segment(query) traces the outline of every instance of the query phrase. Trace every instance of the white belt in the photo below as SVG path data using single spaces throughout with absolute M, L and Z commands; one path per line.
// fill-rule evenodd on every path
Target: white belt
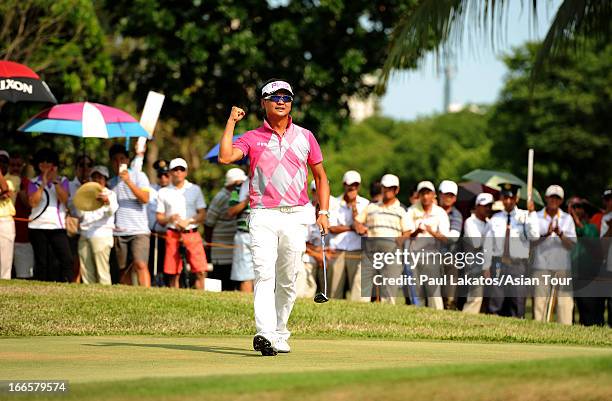
M 283 213 L 293 213 L 300 212 L 304 210 L 304 206 L 280 206 L 278 207 L 269 208 L 253 209 L 256 210 L 274 210 L 279 211 Z

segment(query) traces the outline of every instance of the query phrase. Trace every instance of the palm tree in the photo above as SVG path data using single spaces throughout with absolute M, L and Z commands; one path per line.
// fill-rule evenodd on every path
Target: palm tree
M 501 41 L 497 30 L 507 22 L 509 3 L 516 0 L 421 0 L 416 8 L 401 18 L 394 29 L 387 58 L 384 65 L 379 83 L 381 89 L 386 85 L 392 72 L 397 69 L 409 68 L 421 61 L 428 50 L 434 49 L 437 56 L 448 57 L 464 38 L 464 32 L 467 28 L 470 42 L 490 38 L 491 42 Z M 572 45 L 579 45 L 581 40 L 594 40 L 608 43 L 612 30 L 612 0 L 563 0 L 560 5 L 538 53 L 532 76 L 536 75 L 550 56 L 565 51 Z M 521 8 L 528 2 L 529 18 L 536 24 L 537 18 L 538 0 L 521 0 Z

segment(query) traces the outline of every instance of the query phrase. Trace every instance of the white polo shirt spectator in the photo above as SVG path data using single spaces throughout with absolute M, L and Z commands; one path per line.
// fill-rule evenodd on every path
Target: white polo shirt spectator
M 157 209 L 157 213 L 162 213 L 168 216 L 178 214 L 181 219 L 186 219 L 196 215 L 198 209 L 205 209 L 207 206 L 203 196 L 201 188 L 185 179 L 184 186 L 180 189 L 171 184 L 166 187 L 162 188 L 158 191 Z M 185 230 L 191 230 L 197 228 L 198 224 L 189 224 Z M 168 223 L 166 227 L 173 229 L 177 228 L 174 223 Z
M 358 191 L 361 181 L 361 176 L 357 171 L 349 170 L 343 175 L 344 193 L 336 198 L 338 204 L 337 208 L 330 213 L 330 231 L 337 230 L 348 230 L 335 233 L 330 241 L 330 247 L 336 250 L 335 257 L 330 265 L 331 283 L 331 297 L 340 299 L 344 298 L 345 286 L 347 280 L 350 291 L 350 299 L 356 301 L 362 301 L 361 292 L 361 243 L 362 237 L 352 229 L 354 218 L 363 212 L 369 204 L 368 200 L 358 195 Z

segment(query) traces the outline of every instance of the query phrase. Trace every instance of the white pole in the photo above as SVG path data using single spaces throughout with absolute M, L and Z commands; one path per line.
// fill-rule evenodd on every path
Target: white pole
M 533 201 L 533 169 L 534 155 L 534 151 L 533 149 L 529 149 L 528 154 L 528 163 L 527 186 L 527 201 L 529 202 Z
M 149 91 L 140 119 L 140 123 L 149 134 L 149 138 L 139 137 L 136 148 L 136 153 L 144 153 L 147 139 L 152 139 L 157 121 L 158 121 L 160 113 L 165 97 L 164 95 L 153 91 Z

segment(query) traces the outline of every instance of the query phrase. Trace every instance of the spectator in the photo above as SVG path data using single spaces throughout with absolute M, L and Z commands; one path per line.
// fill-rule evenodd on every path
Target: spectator
M 330 248 L 335 250 L 335 257 L 330 270 L 331 282 L 330 297 L 340 299 L 344 298 L 346 289 L 344 284 L 348 282 L 351 301 L 368 300 L 361 295 L 361 237 L 353 228 L 354 218 L 363 212 L 370 202 L 358 194 L 361 182 L 361 175 L 356 171 L 350 170 L 345 173 L 343 179 L 344 193 L 336 199 L 339 204 L 338 209 L 330 214 L 330 233 L 334 234 L 330 242 Z
M 180 247 L 184 247 L 185 254 L 184 258 L 189 263 L 191 271 L 196 277 L 195 288 L 203 289 L 207 263 L 202 240 L 197 227 L 204 222 L 206 215 L 206 205 L 201 188 L 197 185 L 193 184 L 186 179 L 188 166 L 186 161 L 181 158 L 175 158 L 170 162 L 171 180 L 172 184 L 160 190 L 158 194 L 157 221 L 168 228 L 166 236 L 166 253 L 164 263 L 164 273 L 170 276 L 170 287 L 179 288 L 179 277 L 183 267 Z
M 450 225 L 448 215 L 444 209 L 435 204 L 435 187 L 431 181 L 421 181 L 416 187 L 419 194 L 419 201 L 408 209 L 408 217 L 411 226 L 415 228 L 411 235 L 413 239 L 410 245 L 412 251 L 421 251 L 433 254 L 440 253 L 440 243 L 447 244 L 450 233 Z M 431 308 L 439 310 L 443 309 L 443 301 L 440 286 L 429 281 L 425 283 L 417 283 L 416 288 L 419 305 L 426 305 Z M 414 268 L 417 277 L 425 276 L 430 279 L 438 279 L 442 277 L 443 273 L 442 261 L 435 257 L 429 257 L 431 263 L 421 263 Z
M 449 242 L 447 250 L 454 251 L 455 245 L 461 235 L 463 224 L 463 217 L 457 208 L 454 206 L 457 200 L 458 187 L 455 182 L 448 180 L 444 180 L 439 184 L 440 202 L 439 206 L 443 208 L 447 214 L 449 218 L 450 229 L 448 237 Z M 443 287 L 443 298 L 445 309 L 456 309 L 456 285 L 448 284 Z M 444 264 L 443 271 L 448 280 L 453 276 L 455 283 L 458 276 L 457 268 L 452 264 Z
M 399 190 L 399 178 L 391 174 L 386 174 L 381 178 L 382 194 L 382 201 L 375 203 L 370 203 L 359 215 L 354 218 L 353 229 L 359 235 L 367 235 L 373 241 L 368 241 L 367 250 L 369 254 L 375 252 L 393 253 L 397 250 L 398 244 L 402 242 L 402 238 L 410 235 L 414 229 L 410 222 L 406 211 L 401 205 L 397 197 Z M 383 278 L 399 278 L 402 273 L 403 265 L 398 263 L 388 263 L 378 271 Z M 362 282 L 366 287 L 362 289 L 361 295 L 365 297 L 364 301 L 369 299 L 374 281 L 374 269 L 368 268 L 361 272 L 364 276 Z M 385 285 L 379 288 L 381 301 L 395 304 L 398 287 Z
M 483 252 L 483 246 L 484 238 L 489 229 L 488 223 L 491 213 L 494 200 L 493 196 L 488 193 L 481 193 L 476 198 L 474 211 L 469 218 L 465 220 L 464 229 L 466 251 L 475 254 L 479 252 Z M 483 298 L 483 287 L 478 285 L 468 287 L 467 299 L 462 309 L 463 313 L 478 314 L 481 309 Z M 475 262 L 473 264 L 466 266 L 464 272 L 466 277 L 470 278 L 488 277 L 488 271 L 483 269 L 483 265 L 476 262 L 476 258 L 474 258 Z
M 232 263 L 234 252 L 232 246 L 234 243 L 234 236 L 237 230 L 236 225 L 236 215 L 230 217 L 228 213 L 232 191 L 243 183 L 247 178 L 246 174 L 239 168 L 232 168 L 226 172 L 224 187 L 213 198 L 207 213 L 205 224 L 205 238 L 207 243 L 219 244 L 222 246 L 213 246 L 210 252 L 211 260 L 213 264 L 213 270 L 209 275 L 210 278 L 219 279 L 222 283 L 222 289 L 225 291 L 236 289 L 235 282 L 231 280 Z
M 239 282 L 239 289 L 243 292 L 253 292 L 253 281 L 255 277 L 253 266 L 248 220 L 251 211 L 249 203 L 249 181 L 248 177 L 242 184 L 234 188 L 230 197 L 228 213 L 229 218 L 236 217 L 236 232 L 233 240 L 234 246 L 230 280 Z
M 534 306 L 534 320 L 548 322 L 548 314 L 552 315 L 551 304 L 556 301 L 556 308 L 557 322 L 566 325 L 571 325 L 573 320 L 573 309 L 572 286 L 568 285 L 557 286 L 557 296 L 553 298 L 553 289 L 550 284 L 546 285 L 544 281 L 544 275 L 565 279 L 571 278 L 571 250 L 576 242 L 575 224 L 571 216 L 560 209 L 564 196 L 564 189 L 558 185 L 551 185 L 546 189 L 545 196 L 546 207 L 537 213 L 539 224 L 539 239 L 533 243 L 535 248 L 533 264 L 533 277 L 539 279 L 540 283 L 535 289 Z
M 371 183 L 370 188 L 370 202 L 373 203 L 377 203 L 381 201 L 382 201 L 382 186 L 380 180 L 376 180 Z
M 77 210 L 72 203 L 72 199 L 81 185 L 89 181 L 90 173 L 93 166 L 93 161 L 89 156 L 82 154 L 77 157 L 74 168 L 75 168 L 75 176 L 72 181 L 69 182 L 69 201 L 68 206 L 69 214 L 66 218 L 66 227 L 71 248 L 72 255 L 78 255 L 78 250 L 80 234 L 79 223 L 79 215 Z M 80 277 L 81 265 L 77 256 L 74 259 L 75 264 L 74 268 L 75 274 L 75 282 L 80 282 Z
M 160 189 L 166 187 L 170 184 L 169 169 L 169 161 L 161 159 L 153 162 L 153 167 L 156 171 L 157 183 L 152 185 L 147 208 L 147 212 L 149 228 L 152 234 L 150 239 L 149 266 L 149 272 L 152 278 L 155 286 L 164 286 L 163 273 L 163 269 L 165 254 L 165 236 L 167 228 L 159 224 L 156 219 L 157 207 L 157 196 Z
M 106 285 L 111 285 L 110 266 L 110 255 L 113 244 L 114 215 L 118 208 L 117 197 L 115 193 L 107 188 L 107 181 L 110 177 L 107 167 L 102 166 L 95 166 L 90 171 L 90 180 L 102 186 L 102 190 L 96 199 L 103 201 L 103 206 L 93 211 L 78 211 L 81 233 L 78 248 L 78 253 L 80 261 L 80 271 L 82 282 L 86 284 L 100 283 Z
M 587 200 L 576 197 L 572 197 L 568 202 L 568 211 L 573 218 L 576 229 L 576 234 L 578 241 L 571 251 L 572 267 L 574 277 L 591 279 L 593 277 L 598 275 L 601 262 L 598 250 L 600 245 L 599 238 L 599 232 L 594 224 L 589 223 L 589 219 L 586 209 L 589 205 Z M 605 298 L 599 297 L 583 297 L 575 297 L 575 301 L 579 314 L 579 320 L 580 324 L 587 326 L 604 324 Z
M 15 226 L 13 217 L 15 216 L 14 195 L 16 188 L 14 182 L 8 178 L 9 154 L 4 150 L 0 150 L 0 279 L 10 279 L 13 261 L 15 233 Z
M 491 277 L 499 279 L 503 275 L 513 278 L 520 278 L 526 275 L 530 248 L 530 242 L 539 239 L 539 230 L 538 219 L 533 202 L 528 202 L 528 212 L 517 208 L 519 186 L 511 183 L 501 183 L 500 188 L 500 194 L 504 210 L 494 214 L 489 223 L 489 228 L 485 241 L 485 268 L 490 270 Z M 518 285 L 513 287 L 505 286 L 491 286 L 488 307 L 488 313 L 523 318 L 525 313 L 525 287 Z
M 28 222 L 29 235 L 34 251 L 35 261 L 34 278 L 38 280 L 71 282 L 73 278 L 74 257 L 71 251 L 66 231 L 65 218 L 69 196 L 69 182 L 67 178 L 58 175 L 59 157 L 57 153 L 47 148 L 38 151 L 34 157 L 34 166 L 38 176 L 30 182 L 28 189 L 28 199 L 32 210 Z M 55 269 L 59 266 L 59 272 Z M 53 263 L 57 260 L 57 264 Z
M 150 184 L 146 175 L 142 171 L 128 170 L 129 156 L 127 151 L 121 144 L 115 144 L 109 150 L 109 157 L 115 176 L 109 181 L 109 186 L 116 194 L 119 207 L 115 216 L 114 246 L 122 284 L 132 284 L 130 265 L 136 272 L 139 286 L 150 287 L 151 282 L 148 265 L 150 234 L 147 213 L 147 204 L 150 198 Z
M 13 264 L 16 278 L 25 279 L 32 278 L 34 273 L 34 252 L 28 236 L 28 218 L 31 212 L 28 199 L 28 189 L 30 182 L 27 176 L 22 173 L 25 169 L 25 164 L 20 154 L 12 153 L 10 158 L 9 165 L 9 174 L 7 178 L 13 181 L 16 189 L 15 204 L 16 213 L 15 216 L 15 238 Z
M 304 268 L 298 271 L 296 282 L 296 287 L 297 297 L 304 298 L 312 298 L 316 295 L 317 288 L 323 277 L 322 267 L 323 267 L 321 234 L 317 223 L 308 224 L 306 238 L 306 250 L 303 255 Z M 311 199 L 310 204 L 312 207 L 312 211 L 316 216 L 316 211 L 318 207 L 318 199 L 315 180 L 310 183 Z M 331 275 L 328 272 L 328 277 Z
M 608 273 L 612 273 L 612 188 L 608 188 L 604 192 L 602 197 L 604 202 L 605 212 L 601 220 L 600 238 L 603 240 L 604 252 L 604 256 L 606 259 L 606 265 L 605 267 Z M 608 311 L 608 325 L 612 328 L 612 297 L 606 298 Z

